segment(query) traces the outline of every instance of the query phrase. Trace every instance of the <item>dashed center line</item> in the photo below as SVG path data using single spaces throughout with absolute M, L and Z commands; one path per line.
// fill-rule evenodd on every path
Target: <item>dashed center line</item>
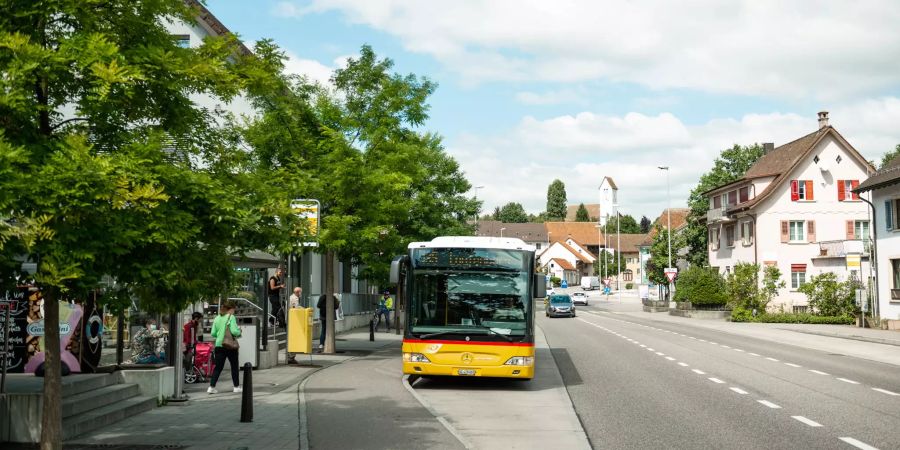
M 757 353 L 749 352 L 748 352 L 748 354 L 752 356 L 757 357 L 762 356 L 758 354 Z
M 666 359 L 671 361 L 675 361 L 675 358 L 668 356 L 666 356 Z
M 661 352 L 654 352 L 658 355 L 661 356 L 665 356 L 665 354 Z
M 851 384 L 855 384 L 856 385 L 860 384 L 859 382 L 852 380 L 844 378 L 838 377 L 837 379 L 844 382 Z
M 769 360 L 775 362 L 779 362 L 779 360 L 771 357 L 767 357 L 764 359 Z
M 722 380 L 714 377 L 709 377 L 708 380 L 718 384 L 722 384 L 726 383 Z
M 829 375 L 828 373 L 817 370 L 811 369 L 809 369 L 809 373 L 810 372 L 820 375 Z
M 678 366 L 679 365 L 683 367 L 687 367 L 690 366 L 686 363 L 682 362 L 678 362 Z M 896 394 L 892 393 L 890 394 L 896 395 L 900 395 L 900 394 Z M 888 390 L 887 392 L 889 392 Z
M 692 369 L 692 371 L 700 375 L 704 375 L 706 373 L 698 369 Z
M 823 426 L 819 423 L 814 421 L 803 416 L 791 416 L 792 418 L 811 427 L 821 427 Z
M 862 450 L 879 450 L 875 447 L 871 446 L 851 437 L 839 437 L 840 440 Z
M 798 368 L 803 366 L 797 364 L 785 362 L 784 364 L 788 366 Z
M 883 393 L 888 395 L 895 396 L 900 396 L 900 393 L 898 393 L 883 389 L 879 388 L 872 388 L 872 390 Z
M 739 394 L 744 395 L 748 394 L 748 392 L 736 387 L 732 387 L 729 389 Z
M 766 400 L 757 400 L 759 403 L 770 408 L 775 409 L 780 409 L 782 408 L 778 405 Z
M 744 350 L 736 348 L 732 349 L 737 352 L 744 352 Z

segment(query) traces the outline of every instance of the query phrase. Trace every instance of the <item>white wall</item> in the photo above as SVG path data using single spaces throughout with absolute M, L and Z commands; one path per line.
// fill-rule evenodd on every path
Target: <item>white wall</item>
M 900 232 L 895 224 L 895 230 L 886 230 L 885 201 L 900 198 L 900 185 L 897 185 L 874 191 L 874 204 L 876 209 L 877 257 L 879 302 L 880 316 L 885 319 L 900 320 L 900 301 L 891 300 L 891 290 L 894 286 L 894 272 L 890 260 L 895 259 L 900 259 Z
M 557 258 L 565 260 L 572 264 L 576 268 L 578 259 L 568 250 L 559 243 L 555 243 L 540 255 L 540 266 L 546 266 L 552 258 Z

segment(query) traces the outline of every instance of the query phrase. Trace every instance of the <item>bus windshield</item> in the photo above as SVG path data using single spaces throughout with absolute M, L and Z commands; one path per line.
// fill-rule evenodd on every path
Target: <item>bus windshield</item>
M 525 336 L 531 309 L 531 301 L 528 266 L 530 262 L 523 252 L 508 250 L 480 249 L 419 249 L 414 251 L 412 290 L 410 294 L 410 320 L 411 332 L 416 335 L 465 333 L 470 334 L 498 334 L 508 336 Z

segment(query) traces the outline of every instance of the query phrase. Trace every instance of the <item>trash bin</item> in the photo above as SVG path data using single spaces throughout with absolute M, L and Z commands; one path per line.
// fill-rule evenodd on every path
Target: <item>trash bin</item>
M 259 355 L 259 319 L 255 316 L 245 316 L 243 317 L 236 317 L 237 322 L 241 329 L 241 336 L 237 338 L 239 345 L 239 361 L 241 365 L 249 361 L 254 368 L 258 367 Z
M 291 353 L 304 353 L 308 354 L 312 353 L 313 327 L 313 308 L 291 308 L 288 313 L 288 336 L 287 351 Z

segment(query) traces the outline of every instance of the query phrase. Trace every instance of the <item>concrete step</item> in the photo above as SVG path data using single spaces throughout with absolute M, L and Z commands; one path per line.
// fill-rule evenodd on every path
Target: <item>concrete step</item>
M 64 397 L 62 404 L 62 417 L 64 418 L 76 416 L 90 410 L 99 408 L 127 399 L 140 395 L 140 390 L 138 384 L 116 384 L 85 392 L 72 396 Z
M 157 398 L 149 397 L 132 397 L 100 408 L 94 409 L 78 415 L 63 419 L 63 439 L 68 440 L 80 435 L 106 426 L 141 413 L 151 410 L 157 406 Z
M 73 374 L 62 378 L 62 394 L 63 398 L 80 394 L 86 392 L 103 388 L 117 383 L 115 379 L 111 374 Z

